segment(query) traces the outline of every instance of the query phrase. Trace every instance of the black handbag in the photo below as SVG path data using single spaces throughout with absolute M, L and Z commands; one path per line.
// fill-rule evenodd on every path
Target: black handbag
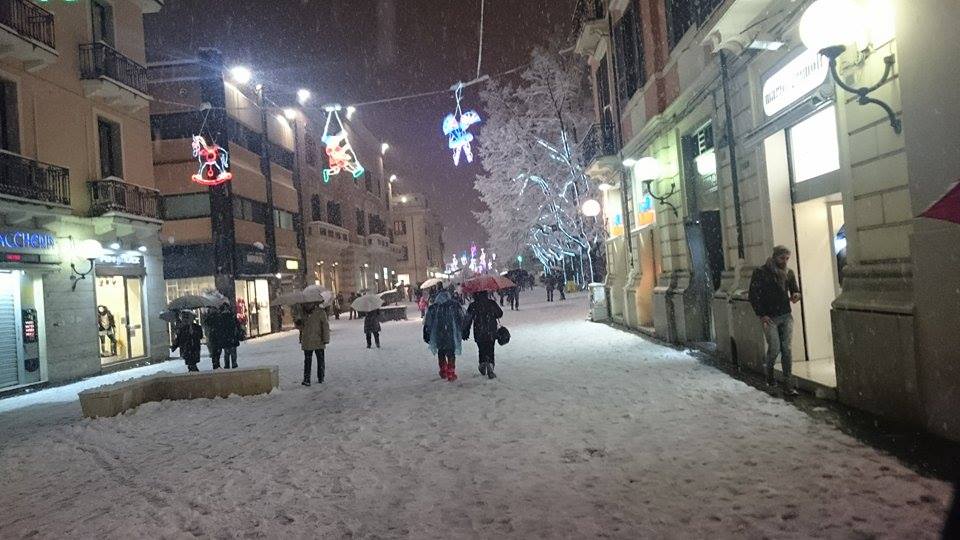
M 498 344 L 502 346 L 510 343 L 511 335 L 509 331 L 505 326 L 500 326 L 496 333 L 496 339 Z

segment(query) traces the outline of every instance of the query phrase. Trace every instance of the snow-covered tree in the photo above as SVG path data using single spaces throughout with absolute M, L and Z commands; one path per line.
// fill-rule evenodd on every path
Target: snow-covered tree
M 539 49 L 533 52 L 530 63 L 521 73 L 519 83 L 490 82 L 481 93 L 487 117 L 479 136 L 479 149 L 485 174 L 478 175 L 475 187 L 488 209 L 476 216 L 488 233 L 492 246 L 499 254 L 513 256 L 529 249 L 547 268 L 576 265 L 582 278 L 592 279 L 591 249 L 602 239 L 602 224 L 596 218 L 585 218 L 580 212 L 581 202 L 599 195 L 584 173 L 578 141 L 590 122 L 588 88 L 582 63 L 561 53 L 552 53 Z

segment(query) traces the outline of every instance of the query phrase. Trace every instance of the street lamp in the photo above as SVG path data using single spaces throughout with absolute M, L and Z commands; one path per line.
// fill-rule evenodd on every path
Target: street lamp
M 596 217 L 600 214 L 602 209 L 600 204 L 597 200 L 593 199 L 589 199 L 582 204 L 581 210 L 584 216 L 589 217 Z
M 396 174 L 392 174 L 389 178 L 389 182 L 392 183 L 396 182 L 398 178 Z
M 388 150 L 389 150 L 390 146 L 387 142 L 383 142 L 381 145 L 381 155 L 385 155 Z
M 309 101 L 311 97 L 311 92 L 306 89 L 299 89 L 297 92 L 297 100 L 301 105 L 305 105 L 307 101 Z
M 653 191 L 652 183 L 662 177 L 663 173 L 663 168 L 659 161 L 655 158 L 649 156 L 634 160 L 624 160 L 624 166 L 633 167 L 633 174 L 635 179 L 641 182 L 645 192 L 649 194 L 652 198 L 671 209 L 676 217 L 678 214 L 678 209 L 668 199 L 674 195 L 677 191 L 675 183 L 671 183 L 670 190 L 666 195 L 656 195 Z
M 346 115 L 348 120 L 352 119 L 353 114 L 356 112 L 356 108 L 353 106 L 348 106 L 346 109 Z
M 230 73 L 233 80 L 237 83 L 243 85 L 249 83 L 253 75 L 250 69 L 244 66 L 236 66 L 230 69 Z
M 857 96 L 857 101 L 860 105 L 875 104 L 884 110 L 895 133 L 900 134 L 903 127 L 892 107 L 885 102 L 868 95 L 883 86 L 891 78 L 896 57 L 892 54 L 884 58 L 885 69 L 880 81 L 870 87 L 854 87 L 846 83 L 838 73 L 837 60 L 847 49 L 848 45 L 855 44 L 859 47 L 867 43 L 867 23 L 868 15 L 852 0 L 817 0 L 807 8 L 801 19 L 799 28 L 801 39 L 809 49 L 815 50 L 828 59 L 831 76 L 836 84 L 844 90 Z M 878 18 L 891 18 L 890 13 L 880 9 Z M 873 21 L 882 25 L 889 21 Z

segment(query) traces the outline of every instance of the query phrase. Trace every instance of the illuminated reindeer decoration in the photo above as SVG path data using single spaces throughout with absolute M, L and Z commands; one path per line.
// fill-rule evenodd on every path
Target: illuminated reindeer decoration
M 228 172 L 229 162 L 228 152 L 215 144 L 209 146 L 202 135 L 195 135 L 192 142 L 193 156 L 197 158 L 200 163 L 199 173 L 192 175 L 192 180 L 199 184 L 207 186 L 214 186 L 222 184 L 232 179 L 232 173 Z

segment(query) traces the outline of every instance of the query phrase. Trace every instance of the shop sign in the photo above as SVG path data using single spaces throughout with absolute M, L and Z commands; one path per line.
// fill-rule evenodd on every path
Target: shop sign
M 127 276 L 132 277 L 145 275 L 145 269 L 142 256 L 131 253 L 118 253 L 114 254 L 105 254 L 97 259 L 97 263 L 95 267 L 97 276 Z
M 123 253 L 118 254 L 105 254 L 98 259 L 97 264 L 102 264 L 115 266 L 130 265 L 143 265 L 142 257 L 138 255 Z
M 289 270 L 294 271 L 299 270 L 300 266 L 298 260 L 289 259 L 285 259 L 285 266 L 287 270 Z
M 6 250 L 22 252 L 26 252 L 33 251 L 38 252 L 55 250 L 57 247 L 56 241 L 53 235 L 46 232 L 11 229 L 4 229 L 0 231 L 0 250 Z
M 264 255 L 260 253 L 247 253 L 245 257 L 246 262 L 254 264 L 266 264 L 266 261 Z
M 806 50 L 767 78 L 764 82 L 762 90 L 764 112 L 768 117 L 776 114 L 802 98 L 822 85 L 826 79 L 829 72 L 829 64 L 825 57 L 814 51 Z

